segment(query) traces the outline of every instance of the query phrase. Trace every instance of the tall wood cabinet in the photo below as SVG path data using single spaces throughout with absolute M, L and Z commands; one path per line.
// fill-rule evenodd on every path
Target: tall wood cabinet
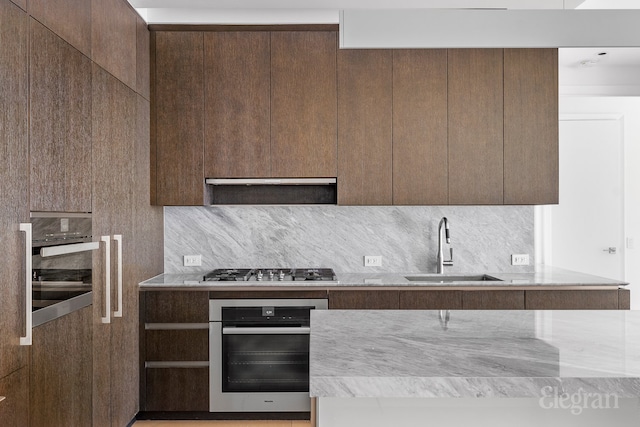
M 91 60 L 35 20 L 31 18 L 30 89 L 30 206 L 32 211 L 77 212 L 91 212 Z
M 8 0 L 0 0 L 0 106 L 0 163 L 0 201 L 0 239 L 2 243 L 3 257 L 0 267 L 0 395 L 7 397 L 0 405 L 0 419 L 3 425 L 24 426 L 28 421 L 28 348 L 20 345 L 20 338 L 25 332 L 25 312 L 25 276 L 24 267 L 25 235 L 19 231 L 19 223 L 29 221 L 28 193 L 28 21 L 26 13 Z

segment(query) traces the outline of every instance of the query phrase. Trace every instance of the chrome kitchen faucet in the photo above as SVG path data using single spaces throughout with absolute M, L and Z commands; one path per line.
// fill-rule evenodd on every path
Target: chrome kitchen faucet
M 450 246 L 450 260 L 444 260 L 443 249 L 443 245 L 442 232 L 444 227 L 446 243 L 449 244 L 451 243 L 449 228 L 449 223 L 447 218 L 443 217 L 440 221 L 438 228 L 438 243 L 437 266 L 437 274 L 444 274 L 444 266 L 453 266 L 453 250 Z

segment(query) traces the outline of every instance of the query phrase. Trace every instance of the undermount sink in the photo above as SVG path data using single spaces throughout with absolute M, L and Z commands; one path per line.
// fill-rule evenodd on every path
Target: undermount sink
M 463 282 L 490 281 L 501 281 L 503 280 L 485 274 L 475 275 L 421 275 L 405 276 L 406 279 L 412 282 L 444 283 Z

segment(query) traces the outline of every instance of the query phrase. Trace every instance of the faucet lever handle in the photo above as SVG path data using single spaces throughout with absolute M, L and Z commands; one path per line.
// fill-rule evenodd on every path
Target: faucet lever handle
M 451 266 L 453 265 L 453 248 L 449 248 L 450 250 L 450 259 L 448 260 L 444 260 L 443 263 L 444 265 Z

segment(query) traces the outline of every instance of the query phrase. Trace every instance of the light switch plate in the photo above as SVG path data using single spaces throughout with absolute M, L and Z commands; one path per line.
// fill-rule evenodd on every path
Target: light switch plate
M 373 267 L 382 266 L 382 256 L 364 256 L 364 266 Z
M 511 265 L 516 266 L 529 265 L 530 261 L 529 258 L 529 254 L 512 254 L 511 257 Z

